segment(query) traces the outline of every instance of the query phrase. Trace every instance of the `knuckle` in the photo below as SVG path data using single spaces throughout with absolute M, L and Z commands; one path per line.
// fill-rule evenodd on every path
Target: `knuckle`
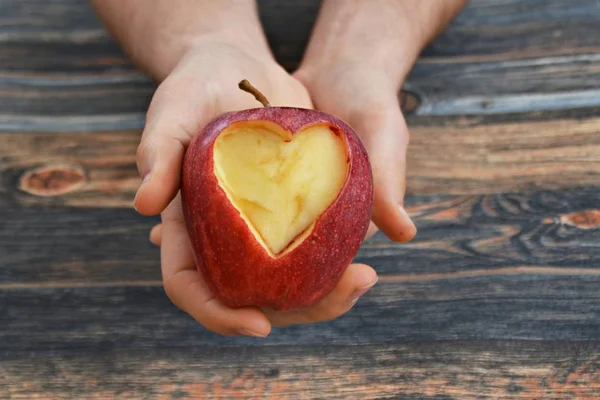
M 171 75 L 170 75 L 159 85 L 153 95 L 145 117 L 146 126 L 152 125 L 159 117 L 162 113 L 163 109 L 173 102 L 173 100 L 178 98 L 182 92 L 185 93 L 185 86 L 182 85 L 186 82 L 180 82 Z
M 159 114 L 159 111 L 163 106 L 166 102 L 168 104 L 170 93 L 174 92 L 173 91 L 172 86 L 173 86 L 172 81 L 173 80 L 171 76 L 169 76 L 160 84 L 152 96 L 152 98 L 146 114 L 146 124 L 149 124 L 156 119 Z
M 150 144 L 148 139 L 142 138 L 142 139 L 139 144 L 136 151 L 136 158 L 138 161 L 146 155 L 150 147 Z
M 149 161 L 148 158 L 152 150 L 155 146 L 153 140 L 148 137 L 143 137 L 139 144 L 136 150 L 136 162 L 138 166 L 142 166 Z
M 157 113 L 157 109 L 160 109 L 159 104 L 160 102 L 158 97 L 158 89 L 153 96 L 147 111 L 146 113 L 145 120 L 146 126 L 150 125 L 152 121 L 156 118 Z

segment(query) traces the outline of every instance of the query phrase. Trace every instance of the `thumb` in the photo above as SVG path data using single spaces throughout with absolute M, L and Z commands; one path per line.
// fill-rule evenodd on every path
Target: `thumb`
M 207 105 L 206 99 L 190 98 L 190 92 L 194 98 L 196 93 L 180 83 L 184 80 L 171 80 L 167 79 L 157 90 L 149 109 L 146 121 L 146 125 L 136 155 L 138 170 L 143 179 L 134 201 L 134 206 L 139 213 L 146 215 L 156 215 L 163 211 L 179 191 L 181 167 L 185 151 L 193 136 L 198 132 L 212 112 Z
M 416 228 L 403 206 L 406 186 L 406 156 L 409 139 L 409 134 L 407 126 L 395 97 L 387 105 L 376 110 L 367 110 L 357 113 L 350 121 L 362 140 L 368 152 L 373 172 L 374 188 L 374 202 L 372 219 L 376 226 L 380 229 L 393 241 L 402 242 L 410 241 L 416 234 Z

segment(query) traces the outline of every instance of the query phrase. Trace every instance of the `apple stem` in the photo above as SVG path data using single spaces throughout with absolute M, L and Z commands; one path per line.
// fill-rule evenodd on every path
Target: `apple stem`
M 238 85 L 239 88 L 244 91 L 253 95 L 257 101 L 259 101 L 266 109 L 266 107 L 270 107 L 271 105 L 266 97 L 247 80 L 245 79 L 241 81 L 240 81 Z

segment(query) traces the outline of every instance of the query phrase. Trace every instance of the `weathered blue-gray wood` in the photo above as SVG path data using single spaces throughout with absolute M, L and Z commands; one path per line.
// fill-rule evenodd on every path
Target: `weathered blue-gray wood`
M 559 1 L 501 1 L 475 1 L 426 52 L 406 82 L 406 89 L 414 92 L 421 100 L 421 106 L 415 111 L 418 116 L 523 113 L 557 109 L 596 108 L 600 106 L 600 59 L 597 53 L 600 47 L 595 39 L 600 35 L 600 4 L 597 0 Z M 85 1 L 55 0 L 48 7 L 46 2 L 2 0 L 0 7 L 0 131 L 68 131 L 138 129 L 143 126 L 143 115 L 155 86 L 133 68 L 98 22 Z M 277 1 L 277 7 L 265 0 L 260 3 L 266 29 L 277 56 L 292 69 L 298 65 L 302 49 L 308 37 L 319 2 L 313 0 L 306 2 Z
M 23 382 L 21 386 L 0 386 L 0 397 L 27 397 L 34 393 L 41 393 L 50 398 L 88 398 L 98 393 L 100 397 L 154 398 L 189 399 L 246 394 L 250 398 L 376 398 L 445 400 L 471 398 L 595 398 L 600 388 L 600 344 L 596 342 L 559 342 L 513 341 L 442 341 L 434 342 L 414 341 L 403 344 L 356 346 L 324 346 L 227 347 L 162 348 L 149 350 L 129 349 L 118 351 L 101 350 L 93 353 L 84 353 L 74 350 L 57 353 L 36 353 L 26 358 L 5 360 L 0 366 L 0 381 Z
M 207 332 L 169 302 L 160 284 L 159 251 L 147 242 L 148 229 L 159 219 L 138 216 L 130 204 L 139 183 L 134 154 L 154 85 L 131 65 L 96 19 L 85 0 L 0 0 L 0 398 L 300 398 L 418 398 L 441 399 L 482 398 L 595 398 L 600 391 L 600 294 L 600 156 L 600 0 L 473 0 L 465 11 L 423 54 L 400 95 L 411 131 L 407 207 L 420 229 L 417 238 L 409 244 L 392 244 L 379 234 L 363 246 L 356 259 L 375 266 L 382 281 L 347 315 L 329 323 L 278 329 L 266 340 L 223 338 Z M 291 71 L 298 65 L 320 2 L 259 0 L 261 17 L 277 58 Z

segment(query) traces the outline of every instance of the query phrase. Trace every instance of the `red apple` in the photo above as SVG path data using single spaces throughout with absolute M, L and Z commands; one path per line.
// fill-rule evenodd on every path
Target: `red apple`
M 197 265 L 211 291 L 225 304 L 232 307 L 254 306 L 285 310 L 309 306 L 321 299 L 334 288 L 361 245 L 370 221 L 373 198 L 372 174 L 366 150 L 351 127 L 336 117 L 319 111 L 299 108 L 267 107 L 222 114 L 207 125 L 190 143 L 184 159 L 181 189 L 183 210 Z M 267 105 L 265 97 L 245 87 Z

